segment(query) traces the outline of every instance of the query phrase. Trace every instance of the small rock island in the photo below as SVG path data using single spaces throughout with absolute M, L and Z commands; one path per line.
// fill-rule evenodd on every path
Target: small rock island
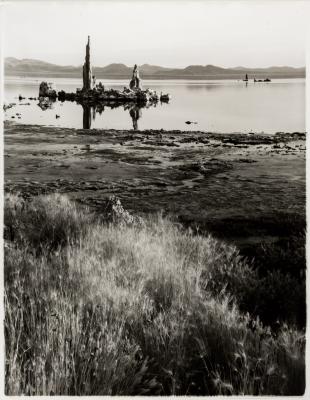
M 139 74 L 139 70 L 137 65 L 134 66 L 132 77 L 129 84 L 129 88 L 125 86 L 123 90 L 109 89 L 106 90 L 102 83 L 96 84 L 96 77 L 92 73 L 90 58 L 90 38 L 88 35 L 88 41 L 86 47 L 85 61 L 83 67 L 83 89 L 76 89 L 76 93 L 68 93 L 62 90 L 57 93 L 52 84 L 53 83 L 41 82 L 39 90 L 39 97 L 56 99 L 57 97 L 61 101 L 76 101 L 82 104 L 96 104 L 113 102 L 114 103 L 125 104 L 123 103 L 148 104 L 157 103 L 158 101 L 167 102 L 171 99 L 169 94 L 158 94 L 157 92 L 150 89 L 142 89 L 142 83 Z

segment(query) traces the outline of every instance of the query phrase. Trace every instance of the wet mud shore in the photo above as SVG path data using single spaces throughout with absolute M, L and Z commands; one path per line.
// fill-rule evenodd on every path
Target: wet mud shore
M 46 127 L 4 122 L 4 148 L 5 192 L 20 193 L 27 198 L 43 193 L 61 192 L 99 212 L 106 197 L 114 194 L 120 198 L 125 208 L 136 214 L 154 213 L 162 211 L 183 224 L 201 232 L 212 232 L 215 236 L 236 244 L 244 251 L 264 243 L 273 244 L 301 230 L 305 224 L 305 163 L 306 133 L 249 134 L 151 130 L 140 131 L 126 130 L 92 130 Z

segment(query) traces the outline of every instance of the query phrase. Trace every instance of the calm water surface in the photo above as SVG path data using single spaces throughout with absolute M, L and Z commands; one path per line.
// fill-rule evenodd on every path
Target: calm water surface
M 274 133 L 278 131 L 305 131 L 305 79 L 276 79 L 269 83 L 259 83 L 230 80 L 195 81 L 191 80 L 165 80 L 161 81 L 155 80 L 143 81 L 144 88 L 148 87 L 159 92 L 170 93 L 171 97 L 169 104 L 158 103 L 156 107 L 142 108 L 127 108 L 123 106 L 115 108 L 105 107 L 99 110 L 84 107 L 74 102 L 62 102 L 57 101 L 51 104 L 51 108 L 42 111 L 38 104 L 38 100 L 28 100 L 28 97 L 37 97 L 40 83 L 44 78 L 23 78 L 7 77 L 5 81 L 5 103 L 14 102 L 18 105 L 6 111 L 5 119 L 28 124 L 36 124 L 80 128 L 85 127 L 85 120 L 93 128 L 136 129 L 162 129 L 198 130 L 218 132 L 261 132 Z M 57 91 L 62 90 L 73 93 L 77 87 L 81 87 L 82 82 L 78 79 L 62 78 L 51 78 L 47 80 L 54 82 Z M 120 80 L 97 80 L 102 82 L 106 88 L 116 88 L 121 89 L 128 85 L 128 81 Z M 184 123 L 189 120 L 198 123 L 190 125 Z M 27 99 L 18 101 L 19 94 Z M 16 113 L 22 114 L 19 119 Z

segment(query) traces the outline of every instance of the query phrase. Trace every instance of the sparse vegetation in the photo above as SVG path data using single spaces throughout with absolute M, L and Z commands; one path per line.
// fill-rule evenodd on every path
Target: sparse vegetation
M 160 216 L 150 219 L 143 224 L 109 224 L 98 221 L 88 210 L 79 209 L 65 197 L 55 195 L 38 197 L 26 203 L 17 196 L 8 195 L 5 200 L 5 293 L 6 395 L 180 395 L 249 394 L 302 395 L 305 387 L 305 333 L 283 323 L 276 331 L 262 325 L 256 316 L 265 300 L 262 295 L 262 279 L 269 279 L 274 290 L 274 301 L 281 301 L 283 282 L 276 277 L 264 278 L 238 253 L 237 249 L 213 238 L 194 235 Z M 258 310 L 250 309 L 254 303 Z

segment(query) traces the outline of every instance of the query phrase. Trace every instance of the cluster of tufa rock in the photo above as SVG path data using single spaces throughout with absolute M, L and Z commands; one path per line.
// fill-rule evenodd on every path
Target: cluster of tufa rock
M 149 89 L 143 90 L 142 87 L 142 83 L 139 74 L 138 65 L 134 66 L 132 77 L 129 84 L 129 87 L 119 90 L 112 89 L 106 90 L 105 89 L 101 82 L 96 85 L 96 77 L 92 73 L 90 61 L 90 38 L 88 35 L 88 41 L 86 47 L 85 61 L 83 67 L 83 89 L 77 89 L 75 93 L 68 93 L 62 90 L 57 94 L 51 83 L 43 82 L 40 84 L 39 97 L 57 98 L 61 101 L 69 100 L 70 101 L 76 101 L 82 104 L 85 103 L 90 103 L 94 104 L 108 102 L 118 103 L 122 104 L 132 102 L 136 104 L 140 104 L 155 103 L 159 101 L 165 102 L 169 102 L 170 96 L 169 94 L 158 94 L 154 91 Z
M 41 83 L 39 89 L 39 97 L 41 97 L 46 98 L 44 97 L 52 98 L 56 98 L 57 96 L 57 94 L 55 88 L 54 89 L 53 83 L 49 82 L 49 83 L 44 81 L 42 82 Z

